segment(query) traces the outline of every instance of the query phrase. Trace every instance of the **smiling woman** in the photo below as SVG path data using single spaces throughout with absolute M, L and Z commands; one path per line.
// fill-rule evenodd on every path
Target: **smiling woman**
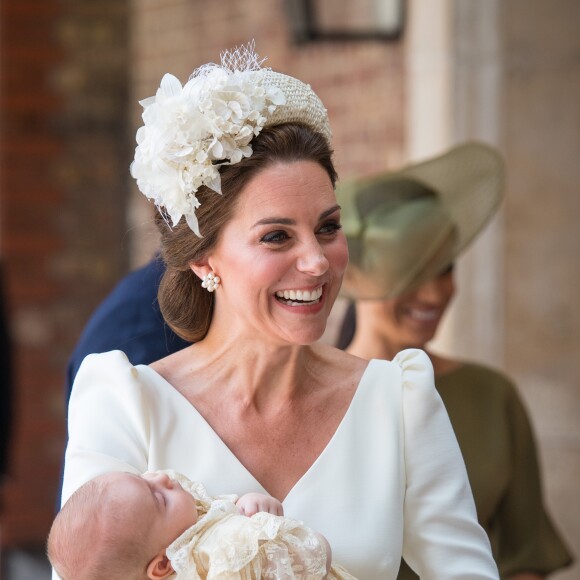
M 88 479 L 109 471 L 141 472 L 172 468 L 205 485 L 211 494 L 265 492 L 281 501 L 286 515 L 303 521 L 327 537 L 335 558 L 359 579 L 396 578 L 402 553 L 422 576 L 433 578 L 498 578 L 485 533 L 478 524 L 463 461 L 444 407 L 433 385 L 431 362 L 422 351 L 401 351 L 393 361 L 363 359 L 317 342 L 323 333 L 349 259 L 335 188 L 328 113 L 310 86 L 294 78 L 265 69 L 250 49 L 224 56 L 221 65 L 201 67 L 184 87 L 174 78 L 164 78 L 156 97 L 143 101 L 145 126 L 138 133 L 138 146 L 132 172 L 144 194 L 156 203 L 166 270 L 158 298 L 166 321 L 179 335 L 196 343 L 148 366 L 134 365 L 120 351 L 88 356 L 77 374 L 69 406 L 69 444 L 66 453 L 63 502 Z

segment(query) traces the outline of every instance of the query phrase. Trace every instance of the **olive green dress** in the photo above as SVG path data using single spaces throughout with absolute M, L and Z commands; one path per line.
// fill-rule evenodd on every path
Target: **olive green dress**
M 506 578 L 518 572 L 531 572 L 547 574 L 569 564 L 572 559 L 565 545 L 552 524 L 543 504 L 541 485 L 535 442 L 527 414 L 513 384 L 502 373 L 474 364 L 463 364 L 459 368 L 436 377 L 436 386 L 445 404 L 462 451 L 473 492 L 480 523 L 488 533 L 501 577 Z M 398 578 L 405 580 L 418 578 L 403 561 Z

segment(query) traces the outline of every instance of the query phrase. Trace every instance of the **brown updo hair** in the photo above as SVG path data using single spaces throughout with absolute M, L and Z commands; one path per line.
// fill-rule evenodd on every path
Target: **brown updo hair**
M 202 238 L 197 237 L 188 226 L 183 217 L 176 227 L 170 227 L 158 211 L 155 220 L 161 234 L 161 255 L 167 267 L 158 290 L 158 299 L 161 311 L 165 320 L 175 333 L 185 340 L 195 342 L 204 338 L 208 331 L 213 314 L 214 294 L 202 288 L 200 282 L 189 266 L 190 262 L 200 262 L 215 247 L 222 229 L 234 214 L 239 193 L 252 178 L 269 166 L 277 162 L 312 161 L 318 163 L 327 173 L 334 187 L 337 176 L 332 160 L 332 151 L 328 142 L 321 134 L 304 125 L 289 123 L 266 128 L 252 141 L 253 154 L 234 165 L 224 165 L 220 168 L 222 196 L 203 186 L 196 194 L 201 204 L 196 213 Z

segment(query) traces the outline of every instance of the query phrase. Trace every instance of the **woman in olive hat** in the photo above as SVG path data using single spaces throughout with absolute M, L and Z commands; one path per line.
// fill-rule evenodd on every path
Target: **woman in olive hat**
M 349 308 L 339 337 L 339 346 L 358 356 L 369 359 L 390 359 L 404 348 L 424 348 L 434 336 L 455 291 L 453 266 L 457 257 L 483 228 L 499 206 L 503 188 L 503 162 L 496 150 L 479 143 L 470 143 L 455 148 L 445 154 L 397 172 L 346 183 L 340 187 L 337 196 L 343 210 L 343 224 L 349 246 L 350 260 L 342 290 L 355 301 Z M 434 366 L 437 388 L 445 404 L 464 456 L 480 522 L 487 531 L 502 578 L 537 580 L 571 562 L 570 554 L 552 524 L 544 507 L 536 449 L 528 416 L 512 382 L 501 373 L 479 365 L 451 359 L 429 353 Z M 417 577 L 403 561 L 399 578 L 408 579 Z

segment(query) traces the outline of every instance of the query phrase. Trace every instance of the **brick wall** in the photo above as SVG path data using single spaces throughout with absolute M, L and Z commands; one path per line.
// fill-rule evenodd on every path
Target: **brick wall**
M 222 50 L 255 39 L 257 52 L 268 59 L 266 64 L 311 83 L 328 108 L 335 137 L 336 159 L 343 174 L 369 172 L 398 164 L 402 160 L 404 144 L 404 121 L 403 44 L 377 41 L 353 42 L 330 42 L 294 45 L 283 1 L 246 0 L 242 2 L 227 0 L 216 2 L 209 0 L 150 0 L 134 4 L 132 44 L 134 58 L 132 63 L 134 96 L 133 121 L 137 122 L 140 111 L 134 100 L 152 94 L 164 72 L 171 72 L 184 81 L 196 66 L 204 62 L 217 61 Z
M 42 0 L 1 0 L 0 5 L 0 195 L 0 253 L 5 266 L 5 280 L 14 353 L 14 420 L 10 478 L 3 492 L 2 532 L 4 545 L 43 545 L 52 518 L 64 441 L 64 414 L 63 389 L 66 360 L 90 311 L 124 271 L 127 261 L 125 211 L 130 148 L 127 137 L 127 31 L 126 4 L 117 0 L 82 1 Z
M 52 434 L 62 435 L 54 387 L 59 384 L 59 373 L 46 346 L 52 337 L 51 321 L 42 313 L 57 301 L 62 288 L 58 280 L 47 274 L 52 256 L 63 249 L 63 240 L 56 232 L 54 223 L 47 222 L 46 216 L 57 212 L 62 200 L 62 194 L 49 177 L 55 163 L 62 151 L 62 145 L 50 129 L 50 120 L 62 107 L 61 99 L 50 88 L 46 72 L 56 66 L 63 55 L 52 39 L 51 24 L 60 16 L 58 2 L 48 0 L 44 2 L 2 2 L 0 15 L 1 101 L 0 187 L 1 197 L 1 250 L 5 268 L 5 279 L 9 318 L 11 322 L 14 345 L 15 382 L 14 444 L 12 448 L 12 475 L 5 497 L 4 539 L 8 544 L 15 538 L 27 540 L 27 530 L 34 529 L 39 521 L 47 521 L 51 502 L 51 483 L 56 472 L 48 457 L 58 450 L 50 449 Z M 49 481 L 48 489 L 34 489 L 34 481 Z M 19 511 L 17 521 L 12 515 Z

